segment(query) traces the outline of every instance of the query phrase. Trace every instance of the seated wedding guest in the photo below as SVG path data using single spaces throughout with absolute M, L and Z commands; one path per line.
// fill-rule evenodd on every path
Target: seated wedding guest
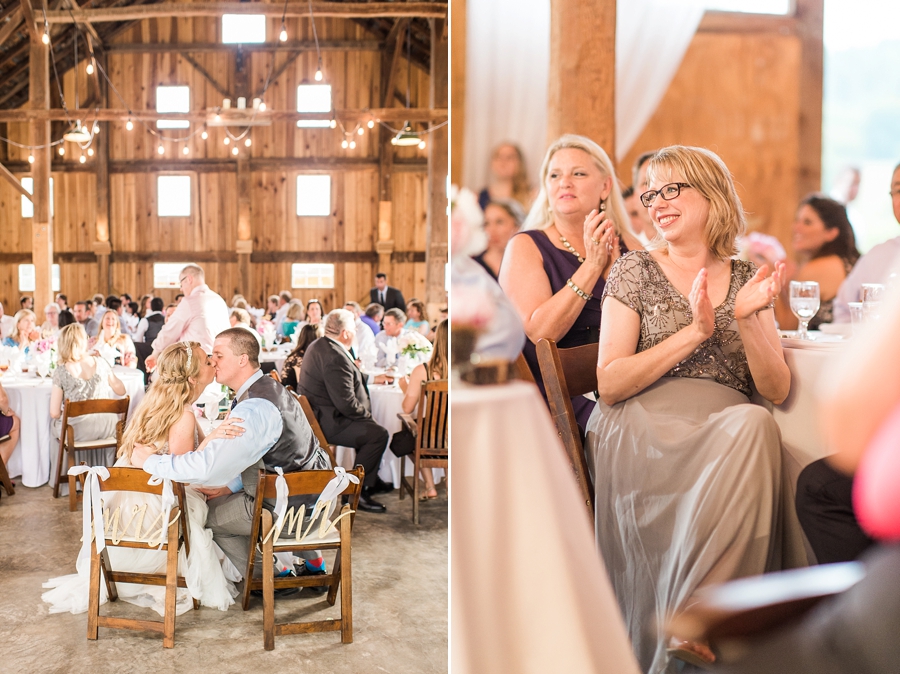
M 125 388 L 110 366 L 103 358 L 95 357 L 88 352 L 88 338 L 82 326 L 77 323 L 62 328 L 58 342 L 58 367 L 53 371 L 50 405 L 51 426 L 54 438 L 58 440 L 61 429 L 62 406 L 65 400 L 77 401 L 112 398 L 114 393 L 119 396 L 125 395 Z M 118 418 L 116 414 L 93 414 L 73 418 L 69 422 L 75 429 L 75 441 L 94 440 L 113 436 Z
M 533 198 L 533 192 L 527 178 L 527 172 L 524 157 L 520 148 L 512 143 L 502 143 L 494 148 L 491 156 L 489 185 L 481 190 L 478 196 L 478 202 L 483 211 L 491 201 L 512 200 L 518 202 L 523 210 L 527 210 L 531 205 Z
M 117 350 L 120 355 L 116 359 L 116 364 L 132 368 L 137 368 L 137 357 L 135 345 L 130 336 L 122 333 L 119 318 L 115 310 L 109 309 L 103 316 L 101 323 L 101 329 L 92 346 L 92 355 L 101 355 L 101 347 L 107 345 Z
M 347 301 L 343 307 L 352 313 L 355 319 L 356 331 L 352 348 L 353 352 L 358 359 L 364 351 L 374 345 L 374 333 L 367 323 L 362 320 L 363 313 L 360 305 L 354 301 Z
M 91 298 L 92 304 L 93 316 L 99 323 L 103 315 L 108 310 L 104 303 L 106 299 L 102 294 L 98 293 Z
M 15 320 L 13 316 L 5 315 L 2 303 L 0 303 L 0 339 L 6 339 L 15 327 Z
M 373 498 L 374 493 L 392 491 L 394 487 L 378 479 L 378 469 L 389 439 L 389 433 L 372 418 L 370 401 L 363 375 L 349 354 L 355 329 L 355 322 L 351 313 L 343 309 L 335 309 L 325 319 L 325 335 L 308 346 L 305 353 L 298 383 L 298 393 L 307 396 L 324 433 L 330 443 L 355 448 L 357 452 L 355 462 L 365 468 L 365 478 L 359 503 L 359 510 L 380 513 L 386 511 L 386 507 Z
M 843 205 L 821 194 L 811 194 L 801 201 L 792 230 L 792 244 L 799 267 L 787 260 L 787 275 L 779 300 L 775 306 L 775 315 L 780 329 L 796 329 L 799 321 L 790 308 L 790 281 L 817 281 L 820 289 L 820 308 L 808 325 L 809 329 L 817 329 L 820 324 L 832 322 L 834 300 L 840 287 L 859 257 L 851 224 Z M 760 260 L 754 262 L 772 265 L 776 260 Z
M 181 303 L 185 296 L 183 293 L 177 293 L 174 299 L 174 305 L 177 306 Z
M 316 326 L 306 325 L 299 329 L 298 334 L 297 345 L 291 353 L 286 358 L 280 374 L 281 382 L 285 387 L 290 386 L 296 391 L 298 386 L 299 374 L 301 370 L 302 361 L 308 347 L 312 342 L 319 338 L 318 332 Z
M 377 303 L 370 303 L 366 308 L 364 315 L 360 316 L 361 320 L 369 326 L 373 333 L 373 335 L 377 335 L 381 330 L 381 324 L 384 314 L 384 307 Z
M 163 314 L 164 303 L 162 299 L 157 297 L 151 297 L 148 304 L 148 309 L 139 322 L 135 333 L 134 340 L 136 343 L 141 342 L 150 345 L 159 333 L 165 322 L 165 318 Z
M 8 395 L 0 383 L 0 437 L 8 436 L 8 438 L 0 443 L 0 460 L 2 460 L 4 465 L 7 465 L 18 441 L 20 430 L 20 421 L 11 407 Z
M 74 315 L 67 305 L 67 296 L 59 292 L 56 297 L 56 303 L 60 311 L 59 315 L 58 324 L 59 328 L 61 328 L 72 323 L 76 322 Z
M 427 315 L 425 305 L 421 300 L 415 299 L 411 299 L 407 304 L 406 310 L 407 320 L 404 327 L 408 330 L 416 331 L 426 337 L 432 334 L 431 327 Z
M 179 304 L 173 303 L 169 303 L 171 304 L 166 305 L 164 322 L 167 324 L 177 308 Z
M 287 290 L 284 290 L 279 293 L 279 303 L 278 308 L 272 320 L 275 326 L 277 334 L 281 335 L 281 325 L 285 318 L 292 296 L 291 292 Z
M 150 446 L 156 454 L 176 456 L 202 451 L 213 439 L 236 438 L 244 433 L 236 417 L 225 421 L 208 436 L 204 436 L 191 407 L 214 377 L 215 369 L 196 341 L 173 344 L 163 351 L 158 362 L 159 377 L 150 387 L 128 424 L 115 467 L 130 467 L 133 448 L 140 443 Z M 176 615 L 192 609 L 191 597 L 199 600 L 202 605 L 226 611 L 238 594 L 233 584 L 241 580 L 241 574 L 221 552 L 206 527 L 207 507 L 205 496 L 190 485 L 185 490 L 190 528 L 190 555 L 179 561 L 179 573 L 185 577 L 187 588 L 176 590 Z M 79 555 L 76 565 L 77 573 L 50 579 L 43 587 L 52 589 L 42 594 L 42 599 L 51 605 L 50 613 L 66 612 L 81 613 L 88 609 L 89 557 Z M 104 507 L 121 512 L 120 530 L 125 536 L 138 533 L 129 525 L 128 513 L 143 508 L 143 526 L 160 517 L 162 503 L 159 495 L 119 492 L 104 495 Z M 165 572 L 166 552 L 153 549 L 109 547 L 111 567 L 117 571 L 144 574 Z M 165 587 L 120 582 L 117 586 L 119 598 L 138 605 L 152 608 L 163 616 L 165 612 Z M 101 584 L 100 604 L 107 602 L 106 585 Z
M 282 323 L 282 333 L 284 337 L 289 339 L 306 315 L 302 303 L 298 300 L 291 300 L 288 305 L 288 309 L 285 315 L 285 319 Z
M 138 302 L 129 301 L 128 303 L 123 303 L 120 318 L 123 322 L 123 326 L 132 338 L 136 331 L 141 317 L 138 314 Z
M 435 331 L 434 349 L 429 361 L 418 365 L 414 368 L 407 381 L 407 377 L 400 377 L 399 384 L 405 394 L 402 403 L 403 413 L 415 415 L 422 393 L 424 383 L 428 381 L 448 378 L 449 374 L 448 359 L 448 320 L 443 320 L 437 327 Z M 435 499 L 438 495 L 434 483 L 432 468 L 424 468 L 420 472 L 426 488 L 419 500 Z M 447 471 L 447 479 L 449 485 L 449 471 Z
M 307 302 L 306 309 L 306 317 L 301 322 L 302 325 L 312 325 L 317 327 L 321 331 L 321 327 L 323 323 L 324 311 L 323 305 L 321 303 L 318 299 L 312 299 Z
M 623 199 L 630 223 L 631 229 L 635 232 L 636 236 L 645 247 L 656 235 L 655 229 L 652 228 L 652 222 L 648 227 L 644 220 L 644 215 L 648 211 L 640 204 L 639 195 L 634 192 L 634 187 L 627 187 L 622 193 Z
M 632 184 L 634 192 L 634 204 L 637 208 L 637 217 L 640 221 L 639 226 L 632 218 L 632 229 L 644 245 L 657 237 L 658 233 L 649 215 L 649 211 L 640 204 L 640 195 L 649 189 L 647 182 L 647 162 L 657 151 L 645 151 L 638 156 L 632 167 Z M 629 217 L 632 211 L 629 207 Z
M 20 310 L 26 310 L 33 311 L 33 298 L 30 296 L 22 296 L 20 299 Z
M 149 312 L 152 311 L 151 303 L 154 296 L 151 294 L 146 294 L 141 297 L 139 302 L 140 312 L 140 317 L 142 318 L 146 317 Z
M 785 363 L 771 307 L 782 286 L 783 263 L 767 278 L 767 269 L 736 259 L 735 239 L 745 231 L 745 216 L 729 172 L 719 157 L 706 149 L 675 146 L 659 150 L 648 163 L 649 190 L 640 196 L 663 238 L 650 249 L 628 252 L 614 264 L 603 292 L 597 382 L 600 398 L 586 428 L 586 451 L 595 486 L 596 536 L 641 669 L 655 673 L 677 671 L 671 656 L 710 663 L 715 657 L 706 644 L 689 642 L 667 644 L 660 627 L 665 618 L 691 604 L 696 591 L 707 585 L 779 568 L 781 549 L 781 442 L 778 428 L 769 410 L 750 403 L 751 387 L 777 405 L 790 391 L 790 371 Z
M 499 278 L 500 267 L 506 247 L 511 237 L 519 231 L 525 218 L 522 206 L 517 202 L 512 200 L 500 201 L 490 201 L 484 209 L 484 221 L 483 230 L 487 239 L 487 247 L 484 252 L 471 257 L 480 265 L 496 280 Z
M 229 319 L 232 327 L 238 327 L 243 328 L 251 332 L 262 346 L 262 337 L 259 332 L 252 327 L 250 314 L 244 309 L 235 307 L 230 310 Z
M 389 357 L 387 352 L 384 347 L 391 343 L 396 344 L 396 340 L 404 333 L 404 328 L 407 318 L 403 311 L 399 309 L 393 308 L 386 311 L 383 320 L 383 330 L 376 335 L 374 343 L 378 351 L 376 362 L 376 367 L 389 367 L 395 364 Z
M 849 274 L 841 285 L 834 302 L 834 323 L 850 323 L 850 315 L 848 303 L 860 301 L 859 292 L 863 283 L 874 283 L 887 284 L 890 280 L 893 263 L 900 255 L 900 235 L 876 245 L 858 260 Z M 893 216 L 900 224 L 900 163 L 893 170 L 890 188 Z
M 36 327 L 36 316 L 30 309 L 22 309 L 14 316 L 15 326 L 9 336 L 2 341 L 2 346 L 11 346 L 18 347 L 19 350 L 27 354 L 32 346 L 41 338 L 41 333 Z
M 44 308 L 45 320 L 41 327 L 41 337 L 57 337 L 61 326 L 59 325 L 60 319 L 60 310 L 58 305 L 54 301 Z
M 99 322 L 91 316 L 90 300 L 87 301 L 80 301 L 75 303 L 73 314 L 77 323 L 81 325 L 85 330 L 86 334 L 90 337 L 96 337 L 99 327 Z
M 523 351 L 531 371 L 543 392 L 535 345 L 541 337 L 555 340 L 561 349 L 597 342 L 601 320 L 600 300 L 610 268 L 622 252 L 642 248 L 631 232 L 612 163 L 604 150 L 589 138 L 566 134 L 554 142 L 547 151 L 541 169 L 541 190 L 525 223 L 525 230 L 510 239 L 501 269 L 500 284 L 518 312 L 528 338 Z M 594 403 L 580 396 L 572 400 L 579 424 L 583 429 Z
M 326 470 L 331 467 L 327 454 L 320 446 L 300 406 L 285 388 L 262 373 L 259 367 L 259 344 L 244 328 L 229 328 L 218 334 L 214 341 L 211 360 L 215 368 L 216 381 L 234 389 L 236 403 L 228 419 L 245 429 L 242 435 L 228 435 L 213 440 L 201 451 L 175 455 L 158 455 L 156 446 L 136 442 L 130 462 L 153 476 L 194 484 L 209 485 L 199 489 L 209 497 L 206 525 L 213 533 L 213 539 L 241 573 L 247 569 L 249 544 L 259 468 L 274 472 L 277 466 L 287 472 L 303 470 Z M 324 561 L 319 552 L 305 552 L 298 555 L 307 561 L 301 573 L 324 573 Z M 312 503 L 306 497 L 292 497 L 287 503 L 297 508 L 303 503 L 310 510 Z M 273 508 L 274 504 L 264 503 L 264 507 Z
M 263 319 L 267 320 L 271 322 L 273 321 L 279 307 L 279 299 L 278 295 L 270 295 L 267 299 L 266 313 L 263 315 Z

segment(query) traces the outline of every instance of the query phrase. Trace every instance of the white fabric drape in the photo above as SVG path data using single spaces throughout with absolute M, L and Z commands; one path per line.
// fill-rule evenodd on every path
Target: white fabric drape
M 525 155 L 530 180 L 535 182 L 546 145 L 547 104 L 548 98 L 550 0 L 492 0 L 467 3 L 466 108 L 464 148 L 463 185 L 478 191 L 488 183 L 490 150 L 504 140 L 518 143 Z M 704 0 L 619 0 L 617 7 L 616 70 L 616 155 L 619 160 L 630 150 L 658 106 L 678 68 L 704 13 Z

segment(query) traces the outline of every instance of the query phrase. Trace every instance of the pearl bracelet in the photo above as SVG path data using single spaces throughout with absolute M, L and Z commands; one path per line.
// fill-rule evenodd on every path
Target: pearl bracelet
M 571 278 L 567 280 L 566 285 L 574 291 L 579 297 L 585 301 L 590 301 L 594 295 L 586 293 L 573 282 Z

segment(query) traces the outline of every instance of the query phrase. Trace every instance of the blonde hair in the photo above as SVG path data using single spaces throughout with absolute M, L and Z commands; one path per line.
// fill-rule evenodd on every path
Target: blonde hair
M 235 317 L 238 323 L 243 323 L 249 325 L 251 320 L 250 315 L 246 310 L 242 308 L 235 307 L 231 309 L 231 310 L 229 315 Z
M 439 379 L 447 378 L 448 372 L 448 320 L 444 319 L 438 325 L 435 331 L 434 348 L 428 367 L 431 374 L 434 378 Z
M 546 181 L 550 163 L 556 152 L 565 149 L 578 149 L 588 154 L 605 178 L 611 178 L 611 190 L 605 202 L 605 212 L 620 237 L 624 233 L 634 236 L 630 226 L 630 222 L 613 165 L 607 154 L 597 143 L 586 137 L 573 134 L 565 134 L 551 144 L 546 153 L 540 169 L 540 191 L 531 208 L 523 226 L 523 230 L 546 229 L 554 223 L 553 213 L 549 205 L 549 198 L 546 187 Z
M 125 335 L 121 331 L 121 322 L 117 313 L 112 310 L 107 310 L 101 318 L 97 337 L 96 346 L 98 346 L 105 343 L 115 347 L 124 340 Z M 116 321 L 115 329 L 112 335 L 107 339 L 105 338 L 103 326 L 106 320 L 106 316 L 110 314 L 115 317 Z
M 67 363 L 80 361 L 84 356 L 87 350 L 87 344 L 88 340 L 86 331 L 82 325 L 76 322 L 68 325 L 62 328 L 59 335 L 57 344 L 58 350 L 58 363 L 61 365 Z
M 673 174 L 677 174 L 709 202 L 709 212 L 706 225 L 704 229 L 707 246 L 711 254 L 723 261 L 738 254 L 736 239 L 746 231 L 745 214 L 739 197 L 736 192 L 731 174 L 721 158 L 711 151 L 704 148 L 675 145 L 660 149 L 649 159 L 647 173 L 648 185 L 655 181 L 666 180 Z M 667 249 L 668 243 L 659 235 L 647 248 L 651 249 Z
M 17 343 L 21 343 L 22 339 L 22 336 L 19 332 L 18 324 L 22 319 L 30 317 L 37 328 L 36 316 L 34 312 L 28 309 L 21 309 L 14 316 L 15 325 L 9 336 Z
M 135 443 L 154 445 L 158 448 L 156 453 L 161 453 L 171 427 L 182 417 L 185 407 L 197 397 L 196 385 L 199 378 L 201 361 L 193 350 L 200 347 L 199 342 L 179 342 L 168 347 L 161 353 L 157 362 L 157 379 L 150 386 L 125 430 L 118 457 L 125 456 L 130 460 Z
M 293 298 L 288 304 L 288 308 L 286 314 L 286 319 L 293 321 L 300 321 L 304 319 L 306 313 L 302 302 Z

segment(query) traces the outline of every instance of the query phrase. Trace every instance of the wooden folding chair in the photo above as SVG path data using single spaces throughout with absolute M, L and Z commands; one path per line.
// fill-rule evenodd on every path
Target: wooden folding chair
M 296 533 L 290 538 L 286 526 L 281 538 L 276 539 L 272 533 L 273 521 L 272 512 L 263 507 L 263 499 L 276 499 L 276 475 L 260 470 L 250 540 L 250 547 L 242 605 L 244 610 L 248 610 L 251 590 L 263 590 L 263 625 L 265 650 L 273 650 L 275 636 L 340 630 L 342 643 L 352 643 L 351 531 L 364 477 L 364 468 L 358 466 L 346 474 L 358 477 L 358 483 L 349 482 L 345 490 L 335 497 L 347 496 L 350 501 L 339 510 L 343 518 L 322 537 L 319 526 L 322 515 L 318 516 L 306 537 L 302 537 L 307 530 L 300 520 L 294 525 L 302 530 L 299 542 Z M 283 588 L 325 586 L 329 588 L 326 598 L 329 605 L 334 606 L 339 588 L 341 592 L 340 618 L 297 623 L 275 623 L 274 608 L 274 590 Z M 274 553 L 319 550 L 336 549 L 336 555 L 331 573 L 311 576 L 274 577 Z M 304 495 L 319 495 L 336 473 L 330 470 L 284 473 L 289 496 Z M 262 555 L 262 578 L 254 578 L 255 559 L 258 549 Z M 309 508 L 306 514 L 313 515 Z
M 271 370 L 268 374 L 270 377 L 280 384 L 281 382 L 281 378 L 276 367 L 276 369 Z
M 520 380 L 536 384 L 536 381 L 526 359 L 525 358 L 524 353 L 520 353 L 515 362 L 515 367 L 517 375 Z
M 321 447 L 328 453 L 332 467 L 337 466 L 334 449 L 335 446 L 329 443 L 316 417 L 313 409 L 307 397 L 301 394 L 296 393 L 293 389 L 289 388 L 290 392 L 300 405 Z
M 159 546 L 156 533 L 163 524 L 159 521 L 146 540 L 139 540 L 130 535 L 115 539 L 109 530 L 105 535 L 106 548 L 98 554 L 95 539 L 91 544 L 91 557 L 87 636 L 88 640 L 98 640 L 98 627 L 151 631 L 163 634 L 163 648 L 172 648 L 174 644 L 176 587 L 187 587 L 185 579 L 177 573 L 178 554 L 180 545 L 184 544 L 186 554 L 190 555 L 189 530 L 189 519 L 185 504 L 184 487 L 179 483 L 172 483 L 176 501 L 170 512 L 166 535 L 162 547 L 167 553 L 166 573 L 146 574 L 116 571 L 111 568 L 107 548 L 111 546 L 144 549 Z M 147 585 L 157 585 L 166 587 L 164 617 L 163 621 L 127 619 L 99 615 L 100 597 L 100 576 L 101 568 L 106 585 L 109 601 L 114 603 L 118 598 L 116 583 L 137 583 Z M 162 495 L 163 485 L 148 485 L 148 474 L 137 468 L 109 468 L 110 477 L 99 482 L 101 492 L 114 491 Z M 199 602 L 194 598 L 193 605 L 195 610 L 199 608 Z M 93 521 L 91 531 L 95 531 Z M 115 521 L 111 514 L 110 521 Z
M 588 468 L 580 433 L 571 401 L 572 397 L 595 391 L 597 387 L 596 367 L 599 347 L 597 343 L 565 349 L 558 349 L 554 340 L 542 339 L 537 342 L 537 353 L 539 365 L 551 414 L 572 466 L 581 494 L 590 514 L 592 523 L 594 516 L 594 487 Z
M 14 487 L 9 475 L 5 464 L 0 459 L 0 485 L 2 485 L 8 495 L 13 495 L 15 492 Z M 11 440 L 9 434 L 0 437 L 0 443 Z
M 77 493 L 75 477 L 67 474 L 69 468 L 76 466 L 76 453 L 100 449 L 115 448 L 116 452 L 121 444 L 128 413 L 130 397 L 126 396 L 121 399 L 102 399 L 79 401 L 65 400 L 58 453 L 57 472 L 53 493 L 54 498 L 58 498 L 60 481 L 67 478 L 69 486 L 69 511 L 75 511 L 81 495 Z M 87 415 L 100 413 L 113 413 L 121 416 L 115 427 L 114 435 L 97 440 L 75 441 L 75 427 L 69 424 L 70 420 Z M 67 462 L 62 460 L 67 456 Z
M 448 421 L 448 381 L 443 379 L 424 382 L 416 419 L 406 414 L 398 414 L 402 421 L 416 436 L 416 445 L 415 452 L 411 457 L 414 467 L 410 481 L 405 475 L 406 457 L 402 457 L 400 463 L 400 489 L 399 498 L 403 500 L 405 491 L 409 492 L 413 499 L 413 521 L 419 525 L 419 469 L 449 468 Z

